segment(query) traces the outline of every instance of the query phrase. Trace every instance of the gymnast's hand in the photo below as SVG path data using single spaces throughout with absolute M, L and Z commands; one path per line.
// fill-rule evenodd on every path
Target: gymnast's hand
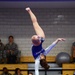
M 67 39 L 62 38 L 58 38 L 57 41 L 65 41 Z
M 56 44 L 60 41 L 64 41 L 67 40 L 63 38 L 59 38 L 57 39 L 52 43 Z

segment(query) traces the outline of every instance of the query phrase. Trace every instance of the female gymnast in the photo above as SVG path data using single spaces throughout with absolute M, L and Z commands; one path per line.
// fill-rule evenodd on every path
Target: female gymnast
M 32 45 L 33 43 L 32 48 L 32 54 L 35 60 L 35 75 L 39 75 L 39 64 L 41 64 L 41 66 L 45 68 L 46 69 L 50 68 L 49 67 L 49 64 L 48 66 L 45 60 L 45 63 L 42 63 L 41 60 L 41 59 L 45 59 L 44 56 L 46 56 L 50 51 L 50 49 L 51 51 L 53 47 L 60 41 L 65 41 L 65 39 L 63 38 L 59 38 L 55 40 L 52 44 L 45 49 L 42 47 L 42 43 L 43 43 L 45 39 L 45 35 L 44 32 L 38 23 L 36 16 L 34 14 L 28 6 L 26 9 L 26 10 L 29 14 L 32 22 L 33 24 L 34 29 L 36 33 L 36 35 L 33 35 L 31 39 L 32 41 Z

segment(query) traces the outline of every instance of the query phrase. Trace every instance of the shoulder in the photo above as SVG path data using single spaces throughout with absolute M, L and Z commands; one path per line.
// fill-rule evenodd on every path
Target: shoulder
M 72 46 L 75 46 L 75 42 L 73 42 Z
M 14 45 L 18 45 L 14 42 L 13 43 Z
M 6 46 L 10 44 L 8 43 L 7 43 Z
M 41 37 L 41 42 L 44 42 L 45 40 L 46 39 Z

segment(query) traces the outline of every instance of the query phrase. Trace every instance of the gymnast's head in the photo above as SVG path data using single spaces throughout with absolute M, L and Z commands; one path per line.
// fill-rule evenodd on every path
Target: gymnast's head
M 40 45 L 41 41 L 41 37 L 37 35 L 33 35 L 31 39 L 33 44 L 33 45 L 37 46 Z

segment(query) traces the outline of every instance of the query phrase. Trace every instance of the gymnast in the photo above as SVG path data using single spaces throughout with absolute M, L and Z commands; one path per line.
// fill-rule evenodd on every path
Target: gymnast
M 34 29 L 36 33 L 36 35 L 33 35 L 31 39 L 32 41 L 32 54 L 35 60 L 35 75 L 39 75 L 39 64 L 44 68 L 46 69 L 44 70 L 48 70 L 50 66 L 47 64 L 46 60 L 46 56 L 50 51 L 51 49 L 52 51 L 53 46 L 54 48 L 56 44 L 60 41 L 65 41 L 65 39 L 63 38 L 59 38 L 55 40 L 52 44 L 45 49 L 42 47 L 42 43 L 43 43 L 45 39 L 45 35 L 44 32 L 38 23 L 38 22 L 36 17 L 32 11 L 28 6 L 26 9 L 26 10 L 29 14 L 32 22 L 33 24 Z

